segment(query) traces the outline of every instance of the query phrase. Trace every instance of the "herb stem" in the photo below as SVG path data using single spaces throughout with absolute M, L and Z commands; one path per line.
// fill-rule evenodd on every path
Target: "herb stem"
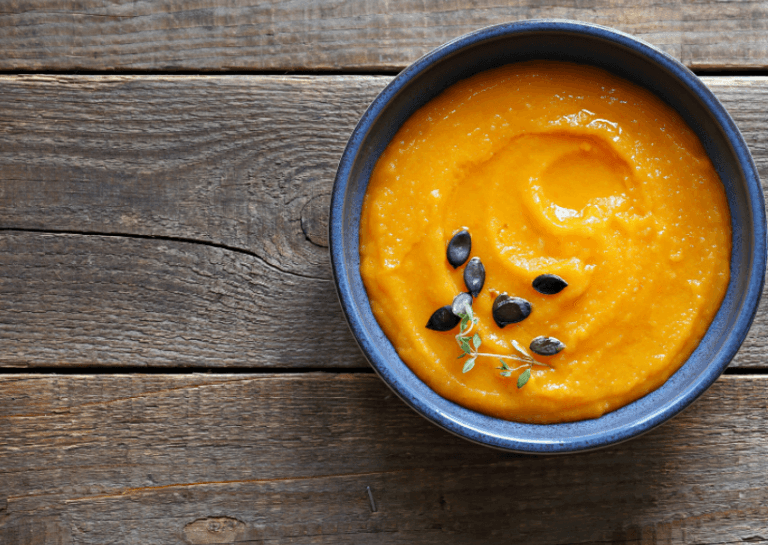
M 517 383 L 518 389 L 524 386 L 530 378 L 532 369 L 534 365 L 546 367 L 553 371 L 553 366 L 535 360 L 516 340 L 512 340 L 512 344 L 519 355 L 508 354 L 504 355 L 479 352 L 482 341 L 478 333 L 470 334 L 479 321 L 473 315 L 471 306 L 465 303 L 464 312 L 457 314 L 461 317 L 460 331 L 455 338 L 463 352 L 458 359 L 467 358 L 462 371 L 464 374 L 472 369 L 478 356 L 491 357 L 497 357 L 501 363 L 500 371 L 502 377 L 509 377 L 512 372 L 524 369 L 518 378 Z M 524 363 L 512 369 L 503 360 L 508 359 Z
M 481 356 L 494 357 L 506 359 L 511 359 L 517 361 L 524 362 L 529 365 L 538 365 L 546 367 L 551 369 L 555 369 L 548 364 L 538 361 L 532 358 L 529 359 L 520 357 L 513 355 L 503 355 L 487 353 L 473 352 L 471 356 Z
M 510 373 L 524 368 L 530 369 L 530 365 L 522 365 L 514 368 L 509 368 L 505 369 L 505 371 L 509 371 Z

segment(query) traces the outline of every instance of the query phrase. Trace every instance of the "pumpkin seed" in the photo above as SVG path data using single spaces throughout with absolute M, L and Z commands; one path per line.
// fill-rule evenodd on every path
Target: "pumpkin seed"
M 552 356 L 563 350 L 566 346 L 561 341 L 553 337 L 541 336 L 534 338 L 530 344 L 531 351 L 542 356 Z
M 510 324 L 521 322 L 529 316 L 532 310 L 531 303 L 521 298 L 515 297 L 511 297 L 505 293 L 501 293 L 495 300 L 492 309 L 492 316 L 497 325 L 502 328 Z
M 447 305 L 436 310 L 431 316 L 426 326 L 429 329 L 437 331 L 449 331 L 458 325 L 460 321 L 460 318 L 452 312 L 452 305 Z
M 473 299 L 470 294 L 465 292 L 461 292 L 455 297 L 451 306 L 453 314 L 458 316 L 462 314 L 466 314 L 467 312 L 465 308 L 472 305 Z
M 449 263 L 455 268 L 456 268 L 463 264 L 469 257 L 471 250 L 471 236 L 467 230 L 461 230 L 453 236 L 448 245 L 447 250 L 447 258 Z
M 558 276 L 553 274 L 543 274 L 534 279 L 532 284 L 534 289 L 540 293 L 547 295 L 557 294 L 569 285 L 565 280 Z
M 485 278 L 485 269 L 479 257 L 474 257 L 469 262 L 465 268 L 464 273 L 464 278 L 465 284 L 470 294 L 474 297 L 478 296 L 484 284 Z

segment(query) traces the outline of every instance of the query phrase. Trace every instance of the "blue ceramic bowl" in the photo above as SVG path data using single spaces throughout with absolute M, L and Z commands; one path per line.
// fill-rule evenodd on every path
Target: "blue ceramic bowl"
M 755 314 L 763 286 L 766 263 L 766 223 L 764 201 L 756 168 L 741 134 L 724 107 L 692 72 L 664 52 L 625 34 L 601 26 L 558 20 L 535 20 L 488 27 L 445 44 L 415 62 L 394 79 L 372 103 L 356 127 L 342 156 L 333 190 L 330 215 L 330 245 L 332 265 L 339 297 L 354 337 L 380 377 L 413 409 L 442 428 L 475 442 L 515 452 L 536 453 L 559 453 L 594 449 L 626 440 L 649 430 L 671 418 L 696 399 L 720 376 L 743 342 Z M 481 71 L 514 62 L 536 59 L 553 59 L 598 66 L 652 91 L 676 110 L 698 136 L 724 183 L 732 218 L 731 278 L 723 303 L 701 343 L 684 365 L 661 388 L 626 406 L 597 419 L 554 425 L 522 424 L 496 419 L 464 408 L 439 396 L 417 378 L 398 356 L 374 318 L 359 271 L 359 225 L 362 203 L 371 172 L 378 158 L 398 129 L 415 111 L 452 84 Z

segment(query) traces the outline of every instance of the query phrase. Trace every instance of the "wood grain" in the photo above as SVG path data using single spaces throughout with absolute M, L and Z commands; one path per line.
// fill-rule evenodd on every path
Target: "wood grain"
M 0 76 L 0 294 L 0 366 L 26 367 L 104 365 L 117 366 L 348 367 L 367 366 L 344 323 L 332 285 L 327 249 L 328 201 L 336 166 L 344 145 L 362 111 L 391 77 L 268 77 L 220 76 L 136 77 Z M 750 146 L 763 179 L 768 175 L 768 77 L 704 78 L 731 111 Z M 768 298 L 734 366 L 763 368 L 768 347 Z
M 327 211 L 334 174 L 344 145 L 367 105 L 391 78 L 367 77 L 81 77 L 46 76 L 42 77 L 0 77 L 0 227 L 164 236 L 212 243 L 256 253 L 270 264 L 287 272 L 326 279 L 330 277 L 326 245 Z
M 286 273 L 252 255 L 200 244 L 119 237 L 0 232 L 0 352 L 0 367 L 57 366 L 297 367 L 364 367 L 368 365 L 350 335 L 331 281 Z
M 354 0 L 342 2 L 332 0 L 239 2 L 227 0 L 113 0 L 107 3 L 100 0 L 16 0 L 4 2 L 0 12 L 0 42 L 3 47 L 0 70 L 215 70 L 289 70 L 399 70 L 439 44 L 488 25 L 533 18 L 551 17 L 577 20 L 615 27 L 655 44 L 696 69 L 765 68 L 768 62 L 768 42 L 764 39 L 768 24 L 768 6 L 760 0 L 721 3 L 713 0 L 694 1 L 607 0 L 544 2 L 535 1 L 455 0 L 444 2 Z
M 700 543 L 765 543 L 768 539 L 767 477 L 768 381 L 765 377 L 725 377 L 680 417 L 642 437 L 604 451 L 560 457 L 518 457 L 476 446 L 436 428 L 411 411 L 374 376 L 321 373 L 285 375 L 85 376 L 0 376 L 0 541 L 5 545 L 139 543 L 145 544 L 276 543 L 486 543 L 620 543 L 643 544 Z M 377 510 L 373 512 L 365 489 L 370 486 Z

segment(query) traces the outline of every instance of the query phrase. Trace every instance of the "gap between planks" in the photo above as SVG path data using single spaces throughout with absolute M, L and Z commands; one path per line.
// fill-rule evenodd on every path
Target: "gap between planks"
M 126 70 L 117 69 L 93 70 L 24 70 L 0 69 L 0 76 L 66 76 L 83 77 L 106 76 L 136 76 L 140 77 L 167 76 L 214 76 L 218 77 L 237 76 L 313 77 L 352 76 L 374 77 L 379 76 L 391 77 L 399 74 L 406 68 L 386 70 L 382 69 L 362 70 L 233 70 L 224 71 L 184 70 L 142 70 L 138 69 Z M 768 67 L 762 68 L 731 69 L 705 68 L 690 70 L 699 77 L 747 77 L 768 76 Z
M 373 367 L 354 367 L 346 368 L 340 367 L 318 368 L 280 368 L 228 367 L 224 368 L 192 367 L 183 368 L 142 366 L 119 366 L 99 367 L 97 363 L 92 366 L 76 367 L 36 367 L 0 368 L 0 376 L 26 375 L 45 376 L 54 376 L 58 375 L 69 376 L 73 375 L 88 376 L 113 375 L 117 376 L 128 375 L 213 375 L 242 374 L 266 376 L 291 375 L 298 375 L 310 373 L 333 374 L 375 374 Z M 723 374 L 730 376 L 768 376 L 768 368 L 741 368 L 727 367 Z

